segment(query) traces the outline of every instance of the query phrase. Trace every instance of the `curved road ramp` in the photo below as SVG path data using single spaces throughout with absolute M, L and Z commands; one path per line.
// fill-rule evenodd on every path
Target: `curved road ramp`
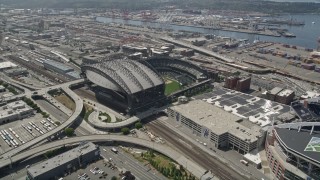
M 80 143 L 86 141 L 97 142 L 101 142 L 114 141 L 132 144 L 136 144 L 148 148 L 153 149 L 167 156 L 186 168 L 190 172 L 198 178 L 200 179 L 203 175 L 207 173 L 207 171 L 176 151 L 171 148 L 167 146 L 146 140 L 141 139 L 133 137 L 120 135 L 89 135 L 87 136 L 83 136 L 70 138 L 51 142 L 31 149 L 15 155 L 10 158 L 5 158 L 0 161 L 0 168 L 8 166 L 12 163 L 14 163 L 40 153 L 43 152 L 43 153 L 54 148 L 58 148 L 65 145 Z

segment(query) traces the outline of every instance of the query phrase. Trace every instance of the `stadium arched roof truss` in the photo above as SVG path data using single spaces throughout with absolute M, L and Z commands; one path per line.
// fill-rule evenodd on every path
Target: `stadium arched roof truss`
M 108 61 L 102 63 L 92 64 L 87 64 L 82 66 L 82 71 L 85 71 L 88 79 L 92 82 L 102 87 L 114 90 L 123 92 L 127 94 L 133 94 L 137 92 L 141 91 L 160 85 L 164 83 L 161 77 L 152 69 L 143 64 L 136 61 L 126 60 L 114 60 Z

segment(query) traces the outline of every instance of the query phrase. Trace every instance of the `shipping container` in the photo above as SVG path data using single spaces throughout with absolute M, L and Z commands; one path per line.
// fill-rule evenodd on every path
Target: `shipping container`
M 314 70 L 315 69 L 315 65 L 313 64 L 302 64 L 302 68 L 309 70 Z

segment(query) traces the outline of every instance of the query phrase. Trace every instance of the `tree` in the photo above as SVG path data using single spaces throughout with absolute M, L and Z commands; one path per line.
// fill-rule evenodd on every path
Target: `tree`
M 135 122 L 135 128 L 138 129 L 142 128 L 142 123 L 141 122 L 137 122 L 136 124 Z
M 125 127 L 126 128 L 122 128 L 121 131 L 123 134 L 124 135 L 126 135 L 130 133 L 130 132 L 129 128 Z
M 117 180 L 117 178 L 118 177 L 114 176 L 110 179 L 113 180 Z
M 55 124 L 59 126 L 61 123 L 62 122 L 56 121 L 55 120 Z
M 236 76 L 240 76 L 241 74 L 241 72 L 237 71 L 232 75 Z
M 69 137 L 73 135 L 74 133 L 74 129 L 72 128 L 66 128 L 65 130 L 65 134 Z

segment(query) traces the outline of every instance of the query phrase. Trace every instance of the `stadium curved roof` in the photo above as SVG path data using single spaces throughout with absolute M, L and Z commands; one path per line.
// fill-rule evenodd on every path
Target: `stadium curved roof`
M 310 131 L 300 130 L 295 129 L 279 128 L 275 128 L 277 138 L 282 144 L 284 146 L 293 153 L 300 156 L 310 160 L 311 161 L 315 163 L 320 164 L 320 134 L 318 133 L 310 133 Z M 317 127 L 317 130 L 319 130 L 319 127 Z
M 102 87 L 124 92 L 128 94 L 131 94 L 154 87 L 165 83 L 160 76 L 155 71 L 143 64 L 139 62 L 130 60 L 112 60 L 101 63 L 95 64 L 91 64 L 83 65 L 82 68 L 86 73 L 88 79 L 92 82 Z

